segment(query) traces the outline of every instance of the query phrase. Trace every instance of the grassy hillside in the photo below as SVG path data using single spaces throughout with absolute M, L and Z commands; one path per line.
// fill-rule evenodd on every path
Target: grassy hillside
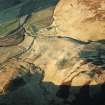
M 34 18 L 32 19 L 38 20 L 30 23 L 36 25 L 35 27 L 37 27 L 38 24 L 39 25 L 43 26 L 49 25 L 47 21 L 48 19 L 49 22 L 49 17 L 51 17 L 53 12 L 53 7 L 51 10 L 50 6 L 51 7 L 55 6 L 58 1 L 59 0 L 1 0 L 0 3 L 0 37 L 6 36 L 9 33 L 13 30 L 19 27 L 20 23 L 19 25 L 20 18 L 25 16 L 32 15 L 34 12 Z M 23 18 L 22 23 L 24 23 L 25 19 L 26 18 Z M 46 18 L 47 20 L 45 20 Z M 50 9 L 47 9 L 48 8 Z M 38 12 L 40 13 L 37 13 Z M 44 24 L 46 25 L 43 25 Z M 38 26 L 39 27 L 41 26 Z

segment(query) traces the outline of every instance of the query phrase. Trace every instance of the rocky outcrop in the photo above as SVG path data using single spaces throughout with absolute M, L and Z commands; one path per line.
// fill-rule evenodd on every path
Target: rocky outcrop
M 105 17 L 105 0 L 60 0 L 60 1 L 57 6 L 54 13 L 54 24 L 56 27 L 58 34 L 65 36 L 66 35 L 70 36 L 70 37 L 84 41 L 93 40 L 101 40 L 105 39 L 105 32 L 104 28 L 105 22 L 104 23 Z
M 0 75 L 1 75 L 0 84 L 0 89 L 1 94 L 5 94 L 0 96 L 0 103 L 2 104 L 12 105 L 12 103 L 16 104 L 17 105 L 24 105 L 28 104 L 35 105 L 39 104 L 40 105 L 62 105 L 73 104 L 77 103 L 76 105 L 82 104 L 86 104 L 87 102 L 87 105 L 91 103 L 94 105 L 98 105 L 101 103 L 99 102 L 104 103 L 104 92 L 105 74 L 104 63 L 99 63 L 104 60 L 104 56 L 102 55 L 104 52 L 104 48 L 104 44 L 99 42 L 93 42 L 89 44 L 85 44 L 83 45 L 73 42 L 68 39 L 65 40 L 65 37 L 45 36 L 40 36 L 35 39 L 30 36 L 27 38 L 31 38 L 35 40 L 32 44 L 31 42 L 31 46 L 27 51 L 23 50 L 24 52 L 21 53 L 17 56 L 12 57 L 5 61 L 1 66 L 1 70 Z M 99 54 L 101 56 L 98 56 L 98 52 L 103 52 Z M 23 41 L 28 41 L 29 43 L 29 40 L 25 40 Z M 100 47 L 101 45 L 101 49 L 100 51 Z
M 43 10 L 32 14 L 30 18 L 24 26 L 26 32 L 23 41 L 13 46 L 3 47 L 0 48 L 0 101 L 0 105 L 101 105 L 105 104 L 104 98 L 105 96 L 105 55 L 105 41 L 93 41 L 88 43 L 71 37 L 67 35 L 58 34 L 57 28 L 52 25 L 48 27 L 42 29 L 37 32 L 33 29 L 35 25 L 35 22 L 38 23 L 37 19 L 34 20 L 34 16 L 38 16 L 44 13 Z M 44 9 L 51 15 L 44 15 L 44 21 L 52 16 L 50 10 L 52 7 L 49 9 Z M 41 22 L 41 19 L 37 17 L 40 21 L 37 27 L 39 27 L 41 23 L 43 27 L 43 22 Z M 48 26 L 51 21 L 45 21 Z M 60 3 L 64 2 L 65 3 L 70 0 L 65 1 L 61 0 Z M 58 8 L 60 4 L 58 4 L 57 7 Z M 62 23 L 63 25 L 63 20 Z

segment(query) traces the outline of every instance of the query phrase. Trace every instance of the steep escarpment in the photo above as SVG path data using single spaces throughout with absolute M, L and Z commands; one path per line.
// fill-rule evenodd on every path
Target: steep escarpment
M 44 5 L 43 0 L 39 2 L 36 0 L 37 2 L 35 5 L 35 10 L 28 19 L 23 26 L 25 30 L 23 32 L 13 35 L 17 37 L 16 42 L 18 37 L 19 38 L 18 34 L 24 36 L 24 40 L 20 43 L 8 46 L 8 47 L 4 46 L 0 47 L 0 101 L 0 105 L 104 105 L 105 103 L 104 99 L 105 95 L 105 43 L 104 39 L 100 36 L 103 40 L 99 40 L 100 38 L 96 41 L 93 36 L 93 39 L 89 36 L 93 41 L 86 42 L 81 38 L 85 38 L 85 36 L 79 38 L 81 39 L 79 40 L 65 33 L 61 34 L 59 30 L 60 25 L 58 25 L 59 27 L 54 26 L 56 22 L 58 22 L 57 18 L 63 15 L 68 14 L 66 18 L 68 19 L 69 15 L 68 11 L 60 15 L 59 13 L 64 11 L 56 12 L 59 7 L 61 5 L 68 9 L 70 5 L 65 5 L 72 2 L 75 4 L 78 2 L 67 0 L 66 1 L 62 0 L 56 6 L 55 12 L 56 16 L 54 14 L 54 24 L 50 25 L 53 21 L 53 12 L 55 3 L 52 5 L 46 1 L 46 5 Z M 84 2 L 84 0 L 77 1 L 82 5 L 88 6 L 92 5 L 95 8 L 93 4 L 97 7 L 97 3 L 101 3 L 97 0 L 93 1 L 94 0 L 89 0 Z M 29 3 L 32 8 L 33 2 L 28 1 L 23 7 L 23 11 L 21 11 L 21 16 L 24 10 L 24 15 L 31 12 L 28 11 L 34 11 L 29 6 L 25 12 L 25 9 Z M 4 45 L 10 41 L 11 41 L 10 36 L 12 35 L 7 35 L 5 37 L 4 44 L 0 39 L 0 43 Z M 65 27 L 66 23 L 64 18 L 60 19 L 60 24 L 65 28 L 70 28 L 72 24 L 69 24 L 69 27 Z M 44 8 L 37 8 L 41 6 L 39 5 L 44 6 Z M 78 33 L 78 30 L 73 31 Z M 73 11 L 74 14 L 78 12 Z M 96 34 L 95 30 L 92 31 Z M 48 8 L 45 8 L 47 4 Z M 69 29 L 66 30 L 70 31 Z M 78 22 L 77 25 L 78 27 Z M 25 36 L 24 32 L 25 31 Z
M 19 53 L 18 51 L 17 56 L 13 56 L 1 64 L 0 81 L 0 94 L 1 92 L 0 100 L 0 104 L 4 104 L 11 105 L 13 103 L 17 105 L 27 105 L 25 104 L 34 105 L 38 105 L 36 104 L 43 105 L 60 105 L 77 104 L 75 105 L 86 104 L 99 105 L 104 104 L 104 91 L 105 93 L 104 86 L 105 79 L 104 58 L 104 44 L 99 42 L 93 42 L 89 44 L 82 45 L 77 43 L 75 43 L 62 37 L 62 38 L 50 36 L 43 36 L 43 33 L 42 36 L 37 37 L 34 41 L 34 42 L 29 44 L 32 46 L 25 51 L 25 47 L 21 47 L 26 43 L 33 40 L 33 39 L 30 35 L 27 40 L 25 39 L 23 44 L 17 46 L 17 48 L 24 48 L 22 53 L 18 54 Z

